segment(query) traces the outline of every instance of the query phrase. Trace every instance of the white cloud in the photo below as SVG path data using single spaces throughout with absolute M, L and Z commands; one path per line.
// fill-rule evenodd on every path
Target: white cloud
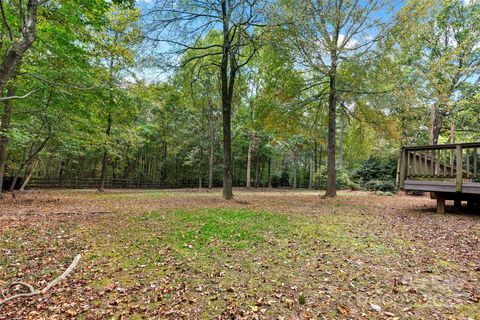
M 358 45 L 359 43 L 356 39 L 352 38 L 350 38 L 346 44 L 344 48 L 351 49 Z M 345 40 L 345 35 L 341 34 L 339 36 L 338 42 L 338 46 L 342 45 Z

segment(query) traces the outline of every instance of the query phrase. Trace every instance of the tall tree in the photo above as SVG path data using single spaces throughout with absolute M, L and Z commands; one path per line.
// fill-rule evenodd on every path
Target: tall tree
M 6 1 L 0 0 L 0 10 L 2 22 L 0 26 L 0 53 L 1 57 L 0 64 L 0 91 L 3 97 L 4 86 L 15 77 L 25 54 L 31 47 L 37 36 L 37 14 L 39 5 L 47 3 L 49 1 L 30 0 L 23 4 L 22 2 Z M 0 133 L 0 198 L 2 193 L 4 175 L 8 144 L 9 140 L 8 135 L 12 110 L 12 102 L 8 100 L 14 99 L 15 88 L 15 84 L 10 84 L 5 97 L 2 98 L 4 105 Z
M 288 42 L 294 49 L 295 54 L 301 66 L 307 70 L 314 78 L 310 86 L 328 84 L 328 141 L 327 184 L 326 197 L 336 197 L 336 124 L 337 104 L 342 93 L 349 92 L 354 92 L 358 89 L 353 87 L 338 73 L 343 66 L 354 62 L 360 65 L 360 62 L 365 62 L 373 56 L 369 53 L 386 34 L 390 21 L 391 13 L 394 9 L 392 5 L 395 1 L 388 1 L 368 0 L 364 1 L 348 0 L 318 1 L 319 0 L 297 1 L 285 0 L 281 2 L 280 17 L 291 21 L 287 36 Z
M 60 74 L 65 70 L 77 67 L 76 61 L 79 55 L 80 47 L 86 43 L 89 32 L 101 25 L 105 10 L 111 4 L 105 1 L 97 1 L 94 6 L 90 1 L 61 1 L 50 0 L 6 1 L 2 0 L 0 4 L 0 89 L 4 105 L 2 118 L 6 120 L 2 122 L 2 129 L 0 133 L 0 176 L 5 170 L 5 163 L 8 155 L 7 150 L 9 139 L 10 120 L 14 109 L 14 102 L 18 102 L 30 96 L 35 92 L 43 90 L 42 83 L 50 86 L 77 87 L 64 83 L 64 77 Z M 48 60 L 50 68 L 59 56 L 62 61 L 70 60 L 66 68 L 58 68 L 47 76 L 46 74 L 39 74 L 37 66 L 40 62 Z M 18 81 L 22 81 L 27 78 L 31 82 L 40 86 L 28 88 L 31 90 L 26 93 L 18 85 Z M 76 83 L 83 77 L 83 73 L 78 73 Z M 35 42 L 36 37 L 40 37 L 45 40 L 41 42 Z M 15 90 L 23 93 L 14 95 Z M 6 84 L 10 89 L 5 90 Z M 0 178 L 0 185 L 4 180 Z M 33 46 L 35 50 L 30 50 Z M 64 54 L 69 51 L 69 55 Z M 54 77 L 50 77 L 53 73 Z
M 416 79 L 411 84 L 416 86 L 422 103 L 430 107 L 429 144 L 438 144 L 441 131 L 448 132 L 451 127 L 455 113 L 461 110 L 461 101 L 471 99 L 478 91 L 478 86 L 480 79 L 480 28 L 480 3 L 476 1 L 455 1 L 444 0 L 440 1 L 410 1 L 407 6 L 403 8 L 399 15 L 400 19 L 396 32 L 401 49 L 399 57 L 410 74 L 404 79 Z
M 2 91 L 5 85 L 16 73 L 27 50 L 30 49 L 37 36 L 37 25 L 38 19 L 37 14 L 40 5 L 48 4 L 49 0 L 29 0 L 25 3 L 13 1 L 2 1 L 0 3 L 0 9 L 2 22 L 2 26 L 0 36 L 0 49 L 2 51 L 2 57 L 0 61 L 0 91 Z M 12 19 L 15 19 L 15 25 L 12 26 Z
M 107 175 L 109 159 L 108 145 L 114 122 L 114 114 L 119 111 L 117 109 L 119 99 L 117 93 L 119 87 L 128 73 L 126 73 L 127 68 L 132 66 L 134 62 L 133 48 L 138 42 L 140 38 L 140 29 L 138 25 L 139 15 L 139 11 L 136 9 L 123 8 L 119 6 L 113 6 L 108 16 L 108 26 L 98 35 L 102 42 L 98 44 L 102 58 L 99 63 L 104 65 L 106 73 L 104 77 L 108 87 L 108 96 L 105 104 L 106 123 L 104 131 L 105 135 L 105 144 L 103 152 L 100 180 L 98 188 L 98 191 L 104 191 Z
M 213 64 L 217 68 L 221 84 L 220 86 L 223 124 L 223 199 L 233 199 L 232 180 L 232 131 L 231 127 L 232 111 L 232 106 L 235 94 L 235 84 L 240 70 L 252 59 L 261 44 L 260 35 L 257 28 L 265 25 L 264 10 L 268 1 L 229 0 L 221 0 L 205 1 L 195 0 L 183 1 L 157 0 L 149 11 L 145 19 L 149 22 L 147 28 L 150 40 L 167 43 L 170 47 L 170 53 L 179 54 L 191 49 L 197 53 L 184 63 L 194 63 L 201 67 L 204 58 L 214 56 L 218 58 Z M 197 40 L 210 30 L 220 30 L 221 34 L 218 43 L 210 45 L 201 45 Z

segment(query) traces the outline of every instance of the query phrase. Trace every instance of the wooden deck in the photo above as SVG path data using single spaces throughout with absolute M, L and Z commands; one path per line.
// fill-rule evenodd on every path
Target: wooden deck
M 463 143 L 461 144 L 452 144 L 425 146 L 411 146 L 402 148 L 399 160 L 397 180 L 399 189 L 409 191 L 431 192 L 433 198 L 437 199 L 437 212 L 444 212 L 445 200 L 455 200 L 455 206 L 461 205 L 461 201 L 475 202 L 480 203 L 480 172 L 479 155 L 480 143 Z

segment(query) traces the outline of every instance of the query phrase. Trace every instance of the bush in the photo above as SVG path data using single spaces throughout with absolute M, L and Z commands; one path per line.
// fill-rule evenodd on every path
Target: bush
M 352 177 L 354 181 L 363 182 L 376 180 L 385 181 L 394 181 L 396 176 L 397 164 L 397 159 L 393 157 L 385 159 L 375 156 L 371 156 L 363 162 L 360 167 L 356 169 Z
M 396 192 L 395 180 L 397 167 L 397 158 L 391 158 L 383 159 L 375 156 L 371 156 L 361 164 L 361 166 L 352 173 L 343 168 L 336 168 L 336 187 L 340 190 L 344 189 L 377 191 L 384 192 Z M 314 176 L 314 186 L 320 181 L 320 187 L 325 190 L 327 183 L 327 167 L 323 164 Z
M 360 188 L 358 184 L 353 183 L 350 178 L 348 171 L 342 168 L 336 168 L 336 185 L 337 189 L 353 189 L 357 188 L 356 191 Z M 325 189 L 327 185 L 327 167 L 324 165 L 322 165 L 314 176 L 314 185 L 320 180 L 320 188 Z
M 278 188 L 280 185 L 280 176 L 276 174 L 272 174 L 271 179 L 271 186 L 274 188 Z
M 356 169 L 352 176 L 352 180 L 359 184 L 365 189 L 370 191 L 391 192 L 396 192 L 395 180 L 397 167 L 397 159 L 393 157 L 384 159 L 376 156 L 371 156 L 363 162 L 360 167 Z
M 350 185 L 350 189 L 354 191 L 362 190 L 362 189 L 361 185 L 357 183 L 352 181 Z
M 279 186 L 282 187 L 289 187 L 290 185 L 289 177 L 289 173 L 288 171 L 284 169 L 281 174 L 279 181 Z
M 392 181 L 385 181 L 373 180 L 365 183 L 364 186 L 365 189 L 371 191 L 394 192 L 396 191 L 395 183 Z
M 279 174 L 272 174 L 271 179 L 271 184 L 273 188 L 289 187 L 289 173 L 285 170 L 284 170 Z

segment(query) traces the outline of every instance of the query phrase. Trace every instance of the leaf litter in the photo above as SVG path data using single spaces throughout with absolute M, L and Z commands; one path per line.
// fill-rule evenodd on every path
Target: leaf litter
M 65 269 L 75 255 L 82 254 L 82 260 L 75 272 L 44 295 L 11 301 L 0 307 L 0 319 L 113 318 L 205 319 L 480 319 L 480 291 L 478 284 L 480 273 L 480 217 L 477 212 L 437 215 L 430 198 L 401 196 L 383 197 L 363 192 L 342 192 L 337 199 L 321 200 L 317 191 L 254 191 L 239 189 L 234 201 L 222 201 L 219 190 L 207 191 L 188 190 L 144 191 L 120 190 L 99 194 L 92 191 L 31 191 L 20 194 L 14 199 L 5 198 L 0 204 L 0 289 L 15 281 L 25 281 L 40 289 Z

